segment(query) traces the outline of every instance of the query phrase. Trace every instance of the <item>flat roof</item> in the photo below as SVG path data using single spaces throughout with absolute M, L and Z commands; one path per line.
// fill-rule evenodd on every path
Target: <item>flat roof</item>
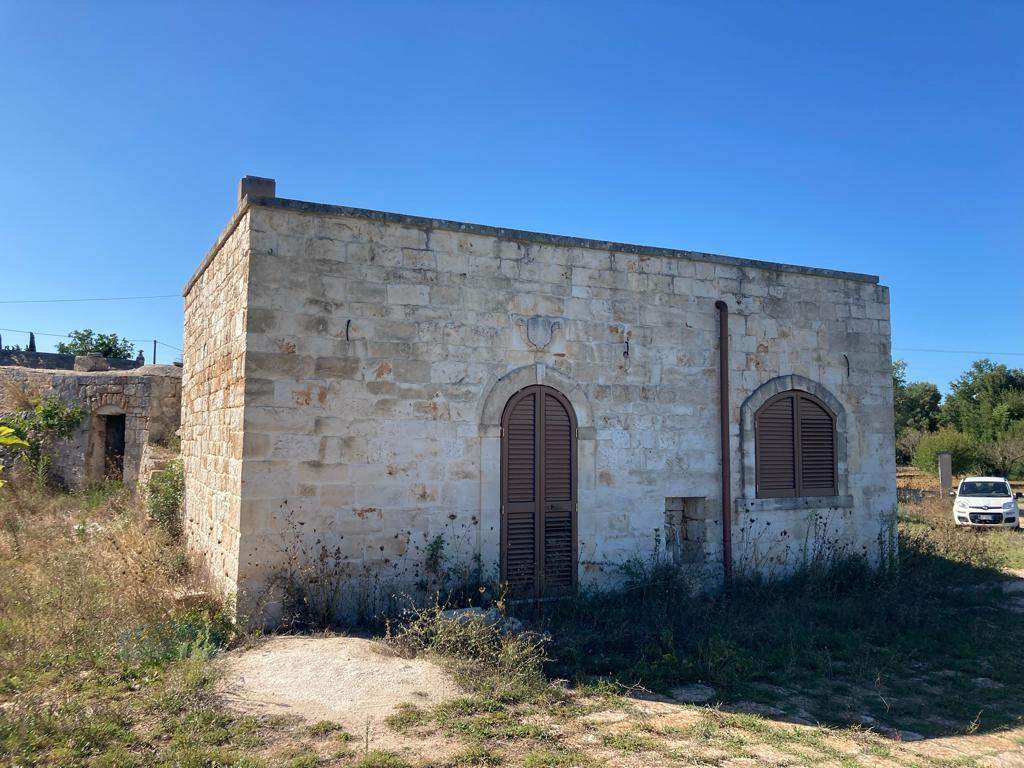
M 874 284 L 879 282 L 878 276 L 868 274 L 742 258 L 710 253 L 607 241 L 529 231 L 336 205 L 309 202 L 277 197 L 246 197 L 228 224 L 184 288 L 182 295 L 186 295 L 250 207 L 270 208 L 309 215 L 357 218 L 418 228 L 475 234 L 508 240 L 548 245 L 635 254 L 642 256 L 665 257 L 742 267 L 797 273 Z

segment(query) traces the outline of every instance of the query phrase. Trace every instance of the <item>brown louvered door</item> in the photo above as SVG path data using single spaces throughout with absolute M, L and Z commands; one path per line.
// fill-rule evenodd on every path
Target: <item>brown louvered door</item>
M 548 596 L 571 591 L 576 581 L 576 540 L 575 523 L 576 501 L 575 423 L 571 407 L 564 397 L 551 388 L 536 386 L 522 390 L 510 399 L 503 418 L 502 465 L 502 576 L 514 597 Z
M 532 595 L 537 581 L 538 528 L 537 523 L 539 473 L 538 466 L 540 455 L 537 398 L 534 392 L 520 392 L 510 400 L 504 416 L 502 461 L 503 489 L 502 512 L 502 579 L 508 583 L 510 592 L 515 596 Z
M 776 396 L 770 400 L 757 412 L 755 426 L 757 496 L 761 498 L 811 496 L 831 496 L 837 493 L 836 475 L 835 426 L 834 418 L 829 410 L 813 396 L 799 391 L 789 391 Z
M 541 388 L 543 403 L 542 436 L 542 505 L 541 514 L 544 543 L 541 592 L 547 596 L 571 591 L 575 581 L 576 556 L 574 515 L 575 509 L 575 494 L 574 427 L 568 403 L 554 391 Z

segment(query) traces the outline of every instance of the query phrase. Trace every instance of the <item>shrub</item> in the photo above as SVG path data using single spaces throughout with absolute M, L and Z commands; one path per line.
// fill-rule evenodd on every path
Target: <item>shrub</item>
M 919 442 L 929 433 L 916 429 L 908 428 L 900 433 L 896 439 L 896 456 L 898 465 L 912 464 Z
M 450 618 L 444 615 L 442 605 L 409 611 L 405 622 L 395 631 L 389 626 L 387 638 L 391 643 L 409 652 L 427 651 L 438 655 L 448 662 L 460 684 L 499 701 L 513 701 L 532 698 L 548 688 L 543 669 L 546 639 L 532 632 L 507 633 L 483 616 L 473 615 Z
M 184 497 L 184 470 L 182 461 L 178 459 L 170 462 L 166 468 L 153 474 L 148 484 L 147 508 L 150 518 L 162 529 L 174 537 L 180 536 L 182 531 L 181 515 Z
M 914 455 L 914 465 L 921 470 L 937 474 L 938 470 L 937 457 L 940 452 L 949 451 L 952 456 L 952 471 L 956 474 L 963 474 L 972 470 L 977 462 L 977 447 L 974 440 L 966 435 L 951 429 L 944 429 L 937 432 L 926 435 L 918 442 Z
M 53 450 L 57 442 L 68 440 L 75 432 L 84 414 L 82 406 L 69 406 L 56 396 L 30 398 L 26 404 L 30 409 L 3 416 L 2 426 L 7 427 L 12 435 L 21 441 L 15 444 L 20 452 L 20 457 L 39 488 L 45 487 L 48 482 Z
M 222 612 L 210 612 L 204 609 L 194 609 L 175 615 L 169 619 L 149 624 L 130 630 L 123 635 L 119 644 L 119 657 L 128 666 L 156 666 L 167 662 L 196 656 L 203 657 L 211 655 L 225 646 L 234 632 L 233 622 Z
M 0 445 L 20 447 L 28 447 L 27 443 L 16 436 L 12 428 L 4 426 L 0 426 Z M 5 482 L 0 477 L 0 488 Z M 0 473 L 3 469 L 3 465 L 0 465 Z

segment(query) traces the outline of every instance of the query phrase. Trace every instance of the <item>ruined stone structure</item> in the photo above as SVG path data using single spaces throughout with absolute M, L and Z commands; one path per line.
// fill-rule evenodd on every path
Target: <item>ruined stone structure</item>
M 186 287 L 182 447 L 186 470 L 186 527 L 224 590 L 255 598 L 286 565 L 288 538 L 297 532 L 311 558 L 320 546 L 337 547 L 356 582 L 407 589 L 422 577 L 426 547 L 439 539 L 450 562 L 480 562 L 485 580 L 506 579 L 525 595 L 616 581 L 629 558 L 669 558 L 705 587 L 722 580 L 727 522 L 733 571 L 780 574 L 830 552 L 860 553 L 876 562 L 890 542 L 896 504 L 888 290 L 871 276 L 688 252 L 562 237 L 276 198 L 273 181 L 246 178 L 232 220 Z M 721 311 L 727 312 L 728 480 L 722 484 L 719 353 Z
M 50 355 L 45 368 L 31 368 L 16 364 L 0 364 L 0 413 L 23 409 L 27 397 L 57 396 L 67 405 L 81 405 L 85 415 L 71 440 L 59 443 L 50 469 L 53 481 L 71 489 L 79 489 L 106 479 L 122 479 L 131 488 L 172 455 L 163 445 L 174 441 L 180 424 L 181 402 L 181 368 L 173 365 L 152 365 L 111 370 L 105 358 L 92 356 L 80 357 Z M 68 357 L 74 369 L 54 367 L 66 364 L 56 357 Z

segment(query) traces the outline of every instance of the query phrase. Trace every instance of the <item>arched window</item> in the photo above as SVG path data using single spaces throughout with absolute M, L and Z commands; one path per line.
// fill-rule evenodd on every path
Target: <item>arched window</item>
M 807 392 L 792 390 L 773 396 L 755 413 L 756 493 L 758 498 L 821 496 L 837 496 L 836 428 L 835 415 L 822 401 Z

